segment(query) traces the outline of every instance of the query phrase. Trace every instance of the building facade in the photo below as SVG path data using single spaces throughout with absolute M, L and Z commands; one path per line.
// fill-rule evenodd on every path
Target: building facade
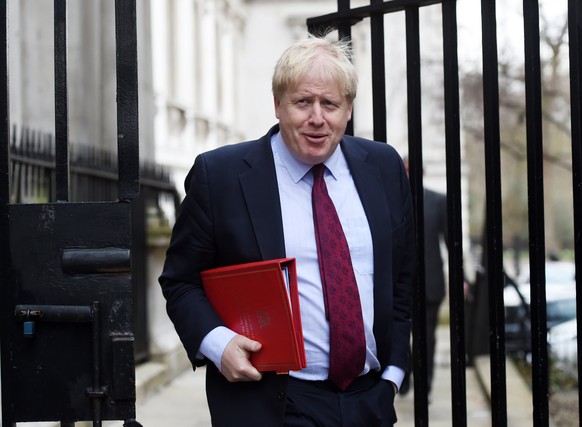
M 260 137 L 276 122 L 271 87 L 271 78 L 276 60 L 291 42 L 307 35 L 306 19 L 310 17 L 331 13 L 337 10 L 337 1 L 331 0 L 138 0 L 137 5 L 139 82 L 140 158 L 163 165 L 170 170 L 178 191 L 183 192 L 183 181 L 197 154 L 224 145 Z M 69 138 L 71 142 L 115 150 L 117 142 L 116 111 L 114 0 L 95 2 L 68 2 L 67 16 L 69 101 Z M 53 2 L 49 0 L 9 0 L 11 123 L 44 132 L 54 132 L 54 107 L 53 22 Z M 421 49 L 425 63 L 423 113 L 426 177 L 426 185 L 444 191 L 444 123 L 442 102 L 442 51 L 440 7 L 427 7 L 421 13 L 422 38 Z M 407 152 L 405 22 L 403 12 L 385 18 L 386 37 L 387 139 L 404 156 Z M 149 255 L 147 289 L 149 343 L 151 358 L 170 360 L 177 370 L 184 366 L 180 343 L 165 313 L 165 306 L 157 283 L 169 238 L 169 226 L 166 234 L 160 233 L 149 240 Z M 369 138 L 373 136 L 369 23 L 365 20 L 353 27 L 354 62 L 360 74 L 359 91 L 354 110 L 355 134 Z M 170 227 L 175 213 L 172 205 L 167 205 L 167 222 Z M 363 1 L 353 1 L 353 6 L 368 4 Z

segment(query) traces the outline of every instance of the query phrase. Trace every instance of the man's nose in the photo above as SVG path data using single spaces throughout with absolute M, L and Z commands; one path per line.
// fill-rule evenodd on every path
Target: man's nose
M 314 104 L 313 102 L 310 118 L 310 122 L 315 125 L 319 125 L 323 124 L 324 120 L 323 111 L 321 104 L 317 102 L 315 102 Z

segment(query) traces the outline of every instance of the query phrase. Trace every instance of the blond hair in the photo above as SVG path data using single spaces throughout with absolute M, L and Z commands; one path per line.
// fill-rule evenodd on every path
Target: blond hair
M 352 53 L 349 41 L 343 40 L 333 42 L 326 39 L 310 36 L 309 38 L 298 41 L 286 49 L 276 64 L 272 80 L 272 93 L 278 99 L 282 99 L 287 89 L 298 84 L 311 67 L 314 62 L 325 55 L 327 60 L 323 69 L 325 77 L 336 81 L 343 96 L 351 103 L 356 97 L 358 79 L 356 71 L 351 61 Z

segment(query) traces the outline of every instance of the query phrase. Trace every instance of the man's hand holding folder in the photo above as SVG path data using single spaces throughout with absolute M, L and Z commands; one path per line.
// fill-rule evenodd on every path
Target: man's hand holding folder
M 216 311 L 227 327 L 252 341 L 236 338 L 228 345 L 238 345 L 241 352 L 249 351 L 251 364 L 259 371 L 273 371 L 285 373 L 291 370 L 300 370 L 306 366 L 300 311 L 295 262 L 294 257 L 234 265 L 203 271 L 202 280 L 206 294 Z M 257 349 L 253 341 L 260 343 L 260 349 Z M 252 372 L 248 379 L 256 379 Z
M 221 372 L 227 380 L 231 382 L 246 381 L 258 381 L 262 379 L 262 374 L 254 367 L 250 361 L 251 354 L 255 353 L 261 350 L 262 346 L 259 342 L 250 339 L 242 335 L 235 335 L 228 344 L 223 354 L 221 364 Z M 236 369 L 232 369 L 229 367 L 236 367 Z

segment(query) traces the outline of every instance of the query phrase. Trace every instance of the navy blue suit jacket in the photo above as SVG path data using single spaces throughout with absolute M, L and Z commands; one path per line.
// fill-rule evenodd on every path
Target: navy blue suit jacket
M 205 297 L 199 274 L 205 269 L 232 264 L 294 256 L 285 252 L 283 229 L 278 188 L 270 138 L 279 129 L 276 125 L 262 139 L 222 147 L 198 156 L 185 182 L 186 196 L 179 210 L 160 283 L 167 302 L 167 311 L 181 339 L 193 366 L 201 366 L 208 361 L 197 357 L 201 341 L 212 329 L 223 324 Z M 383 368 L 391 364 L 406 369 L 410 329 L 411 286 L 414 267 L 413 221 L 410 190 L 402 161 L 394 149 L 386 144 L 344 135 L 341 144 L 370 225 L 374 248 L 374 305 L 375 309 L 374 332 L 377 343 L 377 354 Z M 265 374 L 260 382 L 229 383 L 210 362 L 207 367 L 207 395 L 214 426 L 282 425 L 287 379 L 286 375 Z

